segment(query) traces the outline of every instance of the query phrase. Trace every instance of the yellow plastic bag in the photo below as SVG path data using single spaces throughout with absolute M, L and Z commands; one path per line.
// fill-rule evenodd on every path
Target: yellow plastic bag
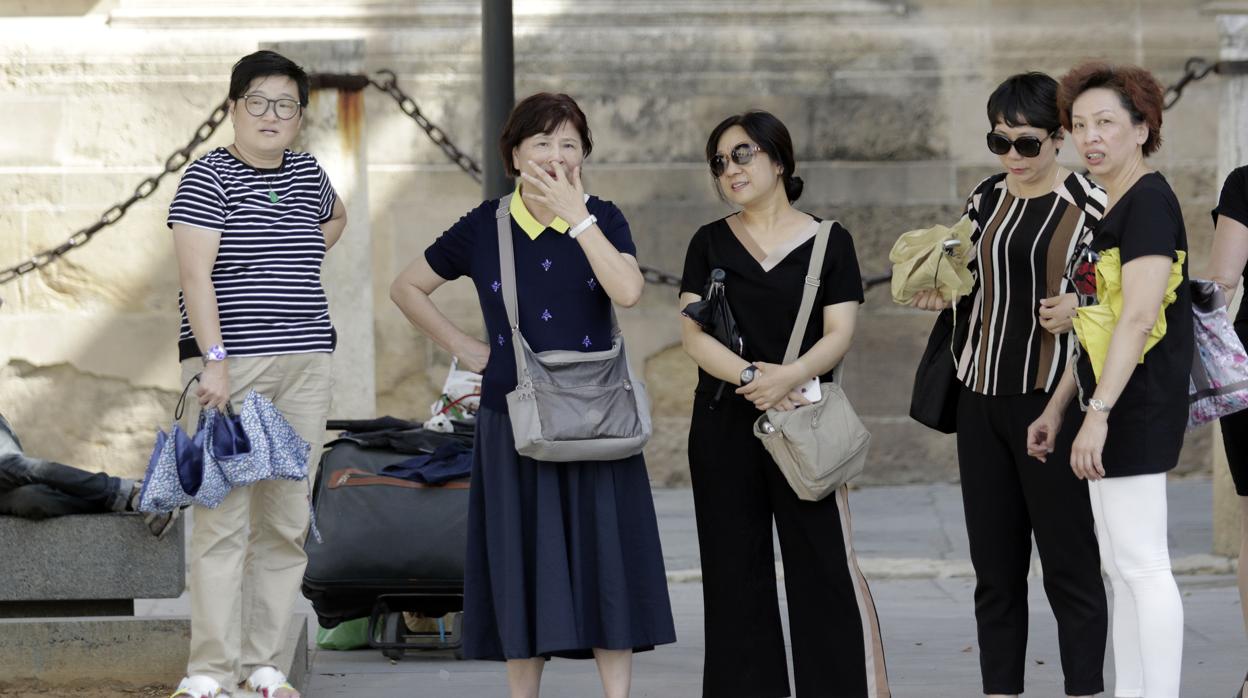
M 964 217 L 951 228 L 941 225 L 907 232 L 900 236 L 890 252 L 889 258 L 893 265 L 891 289 L 894 302 L 904 305 L 909 303 L 918 291 L 936 289 L 947 302 L 970 292 L 974 280 L 967 266 L 973 253 L 970 242 L 972 225 L 968 217 Z M 946 242 L 955 240 L 957 244 L 946 248 Z
M 1123 300 L 1120 250 L 1116 247 L 1101 251 L 1096 265 L 1097 305 L 1077 308 L 1077 315 L 1072 322 L 1074 331 L 1081 345 L 1088 356 L 1096 378 L 1099 382 L 1113 331 L 1121 316 Z M 1177 299 L 1176 291 L 1182 281 L 1182 267 L 1187 252 L 1179 250 L 1176 254 L 1177 258 L 1172 264 L 1158 319 L 1146 340 L 1138 363 L 1143 363 L 1145 355 L 1164 337 L 1167 328 L 1165 309 Z

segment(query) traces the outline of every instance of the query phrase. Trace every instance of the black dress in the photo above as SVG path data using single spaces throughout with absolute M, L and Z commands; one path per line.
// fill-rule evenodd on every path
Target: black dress
M 817 503 L 799 500 L 750 428 L 760 412 L 728 385 L 717 399 L 721 381 L 700 370 L 688 446 L 703 578 L 706 649 L 702 695 L 709 697 L 758 698 L 790 696 L 784 641 L 777 596 L 772 530 L 773 517 L 782 550 L 797 696 L 880 697 L 890 696 L 878 622 L 870 592 L 853 553 L 846 487 Z M 726 297 L 744 337 L 745 359 L 780 364 L 796 319 L 817 226 L 813 224 L 801 236 L 763 260 L 749 237 L 738 238 L 724 219 L 703 226 L 690 240 L 680 291 L 703 295 L 711 269 L 724 269 Z M 818 296 L 800 350 L 805 354 L 823 335 L 823 307 L 863 300 L 862 283 L 851 237 L 840 225 L 832 226 Z
M 1107 438 L 1101 455 L 1106 478 L 1163 473 L 1177 466 L 1188 417 L 1188 392 L 1194 344 L 1187 260 L 1182 264 L 1182 280 L 1176 292 L 1176 300 L 1165 309 L 1166 333 L 1135 369 L 1109 414 Z M 1177 260 L 1177 251 L 1187 251 L 1188 245 L 1179 202 L 1163 175 L 1153 172 L 1141 177 L 1108 212 L 1098 226 L 1090 248 L 1097 252 L 1118 247 L 1122 266 L 1141 256 L 1159 255 Z M 1096 384 L 1093 369 L 1086 352 L 1081 349 L 1076 371 L 1080 400 L 1085 404 L 1093 396 Z

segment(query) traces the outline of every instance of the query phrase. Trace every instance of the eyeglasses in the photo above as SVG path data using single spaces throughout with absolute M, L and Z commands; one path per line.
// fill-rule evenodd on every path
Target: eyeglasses
M 300 104 L 296 101 L 288 98 L 270 99 L 260 95 L 250 94 L 243 97 L 244 106 L 247 112 L 254 117 L 262 117 L 268 112 L 271 104 L 277 119 L 288 120 L 299 114 Z
M 732 162 L 742 166 L 749 164 L 756 153 L 762 150 L 760 146 L 741 143 L 731 149 L 729 156 Z M 710 158 L 709 163 L 712 176 L 717 178 L 723 175 L 728 165 L 728 158 L 719 153 Z
M 996 155 L 1006 155 L 1013 146 L 1020 156 L 1027 158 L 1035 157 L 1039 154 L 1042 144 L 1057 132 L 1053 130 L 1042 139 L 1031 136 L 1021 136 L 1013 141 L 996 132 L 989 132 L 986 137 L 988 149 Z

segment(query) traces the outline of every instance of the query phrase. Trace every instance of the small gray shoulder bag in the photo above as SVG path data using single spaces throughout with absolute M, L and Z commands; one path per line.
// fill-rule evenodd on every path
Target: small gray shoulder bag
M 819 501 L 861 473 L 868 453 L 870 435 L 849 402 L 841 386 L 843 361 L 835 368 L 833 382 L 822 383 L 820 387 L 822 398 L 818 402 L 786 411 L 769 410 L 754 423 L 753 432 L 761 441 L 798 497 L 807 501 Z M 789 364 L 797 359 L 819 285 L 832 220 L 821 222 L 815 239 L 796 322 L 782 363 Z
M 522 335 L 519 326 L 516 278 L 508 195 L 501 199 L 496 215 L 500 258 L 501 288 L 514 350 L 518 381 L 515 389 L 506 396 L 516 449 L 520 455 L 540 460 L 556 462 L 617 460 L 639 454 L 652 434 L 650 407 L 643 383 L 636 379 L 626 357 L 623 340 L 613 306 L 611 310 L 612 328 L 612 348 L 591 353 L 569 350 L 533 351 Z

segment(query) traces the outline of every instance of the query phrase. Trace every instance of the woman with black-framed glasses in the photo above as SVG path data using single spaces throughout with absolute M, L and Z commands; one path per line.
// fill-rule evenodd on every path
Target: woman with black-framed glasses
M 976 574 L 975 608 L 984 694 L 1013 697 L 1023 692 L 1028 620 L 1028 578 L 1033 534 L 1044 569 L 1044 585 L 1058 625 L 1058 638 L 1067 696 L 1102 693 L 1107 611 L 1088 490 L 1066 464 L 1076 427 L 1063 431 L 1064 441 L 1043 464 L 1024 449 L 1028 426 L 1042 413 L 1069 364 L 1074 338 L 1070 331 L 1077 301 L 1071 275 L 1081 271 L 1076 264 L 1107 204 L 1104 191 L 1079 174 L 1058 165 L 1056 155 L 1063 142 L 1057 103 L 1057 81 L 1038 72 L 1009 77 L 989 98 L 987 146 L 1007 171 L 983 179 L 967 199 L 966 212 L 973 226 L 972 291 L 957 304 L 954 352 L 961 388 L 956 422 L 958 456 L 970 554 Z M 917 295 L 912 306 L 941 311 L 948 304 L 932 291 Z M 1064 412 L 1066 421 L 1077 426 L 1080 412 L 1075 407 Z
M 301 67 L 273 51 L 259 51 L 239 59 L 231 74 L 228 96 L 234 141 L 212 151 L 188 165 L 167 214 L 179 268 L 181 319 L 179 346 L 183 384 L 199 373 L 198 401 L 188 409 L 187 425 L 195 425 L 200 408 L 240 407 L 251 388 L 270 399 L 304 441 L 310 443 L 309 480 L 314 477 L 331 396 L 331 357 L 337 341 L 320 275 L 325 254 L 343 235 L 347 214 L 327 175 L 312 155 L 290 150 L 302 124 L 302 108 L 308 102 L 309 79 Z M 270 480 L 234 489 L 216 509 L 196 506 L 188 553 L 192 635 L 186 675 L 173 695 L 189 698 L 208 698 L 233 692 L 240 682 L 270 698 L 299 698 L 278 665 L 307 558 L 303 548 L 309 518 L 309 482 Z
M 847 487 L 817 502 L 800 501 L 751 429 L 754 422 L 768 408 L 786 410 L 807 402 L 800 389 L 815 377 L 825 382 L 850 348 L 863 289 L 852 238 L 838 223 L 831 226 L 815 301 L 796 362 L 783 364 L 787 342 L 795 325 L 820 220 L 792 206 L 802 193 L 789 132 L 780 120 L 768 112 L 753 111 L 723 120 L 711 133 L 705 149 L 713 181 L 721 197 L 741 211 L 701 227 L 689 243 L 680 292 L 681 308 L 703 299 L 712 270 L 723 270 L 725 295 L 744 341 L 740 353 L 726 347 L 687 316 L 681 318 L 683 347 L 699 366 L 688 445 L 700 551 L 704 598 L 705 648 L 703 696 L 768 698 L 791 695 L 777 594 L 772 531 L 773 518 L 782 550 L 796 695 L 886 698 L 890 695 L 878 620 L 867 582 L 859 569 L 851 542 Z

